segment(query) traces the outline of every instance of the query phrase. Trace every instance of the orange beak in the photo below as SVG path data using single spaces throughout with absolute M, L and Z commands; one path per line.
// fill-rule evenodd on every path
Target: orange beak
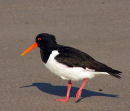
M 35 44 L 33 44 L 20 55 L 22 56 L 26 54 L 32 50 L 33 49 L 37 47 L 38 46 L 36 42 L 33 43 Z

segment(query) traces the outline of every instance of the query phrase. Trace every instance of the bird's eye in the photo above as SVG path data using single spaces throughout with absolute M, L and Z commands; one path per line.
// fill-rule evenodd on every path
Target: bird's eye
M 38 38 L 38 41 L 43 40 L 40 38 Z

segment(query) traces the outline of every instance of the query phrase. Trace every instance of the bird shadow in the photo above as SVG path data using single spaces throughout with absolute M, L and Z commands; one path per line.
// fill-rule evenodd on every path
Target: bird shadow
M 62 96 L 66 96 L 67 87 L 65 86 L 58 86 L 52 85 L 49 83 L 32 83 L 31 85 L 21 86 L 20 88 L 35 87 L 37 87 L 40 91 L 53 95 Z M 112 97 L 118 97 L 118 95 L 112 94 L 103 93 L 89 90 L 83 89 L 82 92 L 82 94 L 80 98 L 77 102 L 78 102 L 87 97 L 95 96 L 99 96 Z M 75 97 L 75 95 L 77 91 L 79 88 L 75 87 L 72 87 L 71 90 L 70 97 Z

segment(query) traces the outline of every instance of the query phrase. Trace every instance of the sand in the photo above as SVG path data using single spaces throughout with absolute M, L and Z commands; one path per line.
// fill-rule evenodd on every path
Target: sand
M 0 111 L 67 111 L 122 111 L 129 111 L 130 109 L 130 63 L 130 0 L 12 0 L 14 1 L 6 0 L 0 0 Z M 20 54 L 33 43 L 36 35 L 41 32 L 45 32 L 53 34 L 56 36 L 58 43 L 71 46 L 79 49 L 87 53 L 95 58 L 95 59 L 123 72 L 122 75 L 122 79 L 118 79 L 110 76 L 98 76 L 93 79 L 89 80 L 83 91 L 82 96 L 79 102 L 75 104 L 75 94 L 78 88 L 79 88 L 83 81 L 76 82 L 72 82 L 73 87 L 71 93 L 70 101 L 67 103 L 54 101 L 57 99 L 64 98 L 66 92 L 66 88 L 67 82 L 52 74 L 44 67 L 40 58 L 39 48 L 37 48 L 21 58 Z

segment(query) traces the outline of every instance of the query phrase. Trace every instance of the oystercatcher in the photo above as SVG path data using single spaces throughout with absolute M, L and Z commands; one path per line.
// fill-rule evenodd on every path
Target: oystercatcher
M 81 94 L 83 88 L 89 79 L 90 79 L 96 76 L 97 75 L 103 74 L 105 75 L 109 75 L 113 76 L 117 78 L 121 78 L 120 75 L 121 72 L 110 67 L 102 63 L 97 61 L 93 58 L 87 54 L 77 49 L 71 47 L 60 45 L 56 42 L 56 39 L 54 35 L 46 33 L 42 33 L 37 35 L 35 40 L 34 44 L 24 51 L 21 55 L 22 56 L 38 46 L 40 49 L 41 58 L 45 67 L 51 71 L 53 73 L 65 80 L 68 80 L 68 87 L 66 97 L 65 99 L 57 99 L 57 101 L 65 101 L 65 102 L 69 101 L 69 97 L 72 83 L 71 84 L 71 80 L 75 81 L 84 80 L 83 84 L 81 86 L 77 92 L 76 95 L 76 101 L 78 100 Z

